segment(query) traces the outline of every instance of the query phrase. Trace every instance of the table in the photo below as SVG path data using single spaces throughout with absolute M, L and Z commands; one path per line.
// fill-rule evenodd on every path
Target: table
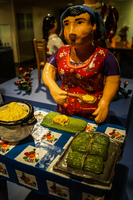
M 48 89 L 46 88 L 42 82 L 42 80 L 40 84 L 38 83 L 37 74 L 37 70 L 33 70 L 32 75 L 33 80 L 31 93 L 26 94 L 24 91 L 20 91 L 13 83 L 19 79 L 17 77 L 6 82 L 2 84 L 0 84 L 0 92 L 4 101 L 23 100 L 30 102 L 33 106 L 49 110 L 56 111 L 56 103 L 52 98 L 50 94 Z M 107 122 L 105 126 L 109 123 L 113 125 L 112 126 L 116 127 L 122 126 L 123 129 L 127 128 L 128 130 L 128 122 L 130 118 L 130 109 L 133 104 L 132 103 L 132 93 L 126 100 L 122 95 L 118 101 L 114 101 L 111 103 L 108 117 Z M 125 192 L 125 186 L 128 172 L 128 168 L 124 165 L 119 163 L 116 168 L 116 171 L 114 179 L 112 186 L 112 190 L 107 190 L 108 195 L 107 200 L 111 199 L 112 200 L 122 200 Z M 72 197 L 75 199 L 75 195 L 80 188 L 85 194 L 88 190 L 92 189 L 92 187 L 84 185 L 78 181 L 74 182 L 73 180 L 69 180 L 65 178 L 61 177 L 58 181 L 58 175 L 54 174 L 53 173 L 51 178 L 51 172 L 43 170 L 44 173 L 45 171 L 45 176 L 49 178 L 49 180 L 53 180 L 53 177 L 59 183 L 59 182 L 64 183 L 65 181 L 65 186 L 67 186 L 71 185 L 71 189 L 70 187 Z M 15 156 L 14 152 L 16 147 L 6 155 L 6 164 L 8 165 L 7 169 L 9 170 L 10 174 L 13 173 L 10 178 L 12 178 L 11 181 L 15 181 L 18 184 L 20 184 L 15 174 L 14 170 L 14 169 L 11 170 L 8 163 L 11 152 Z M 43 185 L 39 191 L 40 193 L 44 188 L 47 193 L 47 189 L 44 174 L 43 176 L 39 178 L 38 176 L 39 170 L 37 164 L 37 170 L 33 170 L 34 173 L 37 177 L 37 181 L 42 181 Z M 23 148 L 29 144 L 35 146 L 33 139 L 33 137 L 29 137 L 24 141 L 22 142 L 25 142 L 18 146 Z M 122 82 L 126 81 L 130 82 L 126 89 L 133 89 L 133 80 L 129 79 L 121 78 Z M 104 190 L 98 190 L 98 195 L 102 195 L 106 191 Z M 31 168 L 34 169 L 34 167 L 27 166 L 26 174 Z M 11 161 L 11 166 L 15 166 L 14 165 L 13 163 L 19 163 L 16 161 Z M 77 196 L 77 200 L 79 199 L 81 200 L 81 192 L 78 197 L 78 194 Z M 24 164 L 18 167 L 23 170 Z M 29 188 L 37 192 L 39 190 L 37 190 L 30 187 Z M 0 161 L 3 157 L 2 154 L 1 156 L 0 154 Z M 4 177 L 6 180 L 10 180 L 8 178 Z M 60 85 L 60 82 L 58 81 L 58 85 Z M 74 185 L 73 187 L 71 183 L 75 184 Z M 73 189 L 75 185 L 76 189 Z M 94 189 L 92 193 L 95 193 Z M 15 179 L 13 176 L 15 175 Z M 39 187 L 40 189 L 40 185 L 39 183 Z M 62 146 L 61 149 L 63 150 Z M 58 196 L 57 199 L 59 199 Z
M 44 139 L 44 135 L 47 133 L 47 129 L 39 125 L 44 115 L 50 111 L 48 110 L 37 107 L 34 107 L 35 112 L 38 122 L 35 126 L 30 136 L 18 143 L 12 144 L 8 143 L 4 144 L 0 140 L 0 178 L 7 180 L 17 183 L 18 185 L 22 185 L 30 189 L 39 193 L 57 197 L 57 199 L 61 199 L 72 200 L 74 199 L 79 200 L 86 200 L 89 195 L 101 197 L 101 200 L 104 195 L 107 200 L 112 196 L 111 200 L 115 200 L 112 195 L 116 192 L 116 185 L 120 185 L 117 189 L 120 192 L 118 200 L 122 200 L 122 196 L 124 195 L 124 189 L 125 179 L 127 175 L 127 169 L 121 165 L 117 165 L 116 171 L 119 175 L 119 176 L 115 176 L 113 186 L 111 191 L 111 185 L 106 187 L 96 186 L 82 182 L 78 180 L 70 178 L 53 170 L 53 166 L 56 162 L 67 146 L 74 136 L 73 134 L 69 133 L 52 130 L 56 140 L 51 143 Z M 122 135 L 126 133 L 126 128 L 116 125 L 107 123 L 99 126 L 93 121 L 86 120 L 96 130 L 107 134 L 114 129 Z M 123 183 L 121 186 L 122 179 L 124 178 Z M 32 152 L 32 157 L 29 156 L 31 152 Z M 123 173 L 123 178 L 120 174 Z M 118 180 L 121 177 L 120 181 Z
M 26 94 L 25 91 L 20 91 L 15 84 L 13 83 L 19 79 L 17 77 L 6 82 L 2 84 L 0 84 L 0 92 L 4 101 L 5 102 L 9 101 L 13 101 L 14 99 L 19 100 L 24 100 L 28 101 L 34 106 L 43 108 L 51 110 L 56 111 L 56 103 L 51 96 L 50 92 L 49 91 L 45 86 L 42 81 L 42 79 L 40 84 L 38 83 L 37 74 L 37 69 L 34 69 L 32 73 L 32 89 L 31 93 Z M 126 99 L 120 95 L 120 99 L 117 101 L 113 101 L 111 102 L 108 116 L 107 121 L 108 123 L 112 123 L 118 125 L 128 128 L 128 123 L 130 116 L 130 109 L 132 102 L 132 94 Z M 123 86 L 124 81 L 128 81 L 129 83 L 126 89 L 126 90 L 130 89 L 133 90 L 133 79 L 121 78 L 121 84 L 122 88 Z M 57 83 L 60 87 L 61 83 L 60 80 L 59 82 L 58 80 Z

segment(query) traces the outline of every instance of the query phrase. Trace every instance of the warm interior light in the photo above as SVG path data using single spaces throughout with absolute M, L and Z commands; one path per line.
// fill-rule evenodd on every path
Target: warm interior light
M 68 6 L 73 6 L 73 3 L 68 3 Z

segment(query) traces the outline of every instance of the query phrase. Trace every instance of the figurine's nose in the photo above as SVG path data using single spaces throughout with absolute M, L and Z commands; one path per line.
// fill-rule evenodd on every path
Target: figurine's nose
M 76 34 L 70 34 L 69 36 L 70 40 L 74 42 L 76 39 Z

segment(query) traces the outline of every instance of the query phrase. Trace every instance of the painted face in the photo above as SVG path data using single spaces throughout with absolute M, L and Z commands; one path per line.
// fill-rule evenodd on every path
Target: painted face
M 88 43 L 92 42 L 94 34 L 94 32 L 96 29 L 96 24 L 95 24 L 92 26 L 90 19 L 90 15 L 87 13 L 83 13 L 83 14 L 76 16 L 75 17 L 71 16 L 66 17 L 63 21 L 64 31 L 64 36 L 69 45 L 75 46 L 76 47 L 84 44 L 90 42 Z

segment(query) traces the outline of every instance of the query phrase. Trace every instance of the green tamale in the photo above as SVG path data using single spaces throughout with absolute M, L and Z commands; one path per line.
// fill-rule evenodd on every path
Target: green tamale
M 78 137 L 83 137 L 81 138 L 89 139 L 93 137 L 94 141 L 102 145 L 104 145 L 108 146 L 109 144 L 109 137 L 99 134 L 96 134 L 92 132 L 87 132 L 83 131 L 85 132 L 81 132 Z
M 82 169 L 82 164 L 83 154 L 78 152 L 72 151 L 73 152 L 69 152 L 67 159 L 67 165 L 74 168 L 78 169 Z
M 72 151 L 75 151 L 83 153 L 87 153 L 88 151 L 90 140 L 89 138 L 88 140 L 85 138 L 78 137 L 74 139 L 71 145 Z
M 102 145 L 96 142 L 95 142 L 93 143 L 92 144 L 90 154 L 99 156 L 103 158 L 105 161 L 107 159 L 108 153 L 108 146 Z
M 47 127 L 55 129 L 62 131 L 63 131 L 76 134 L 77 133 L 84 131 L 87 124 L 87 122 L 81 119 L 74 118 L 72 117 L 68 117 L 68 118 L 70 122 L 66 125 L 63 126 L 54 122 L 53 120 L 57 115 L 61 115 L 59 113 L 53 112 L 52 111 L 50 112 L 45 116 L 44 117 L 42 122 L 41 125 Z
M 84 132 L 86 131 L 82 132 L 77 136 L 85 139 L 89 139 L 90 140 L 92 136 L 91 136 L 90 132 Z
M 93 155 L 88 155 L 85 160 L 84 162 L 83 169 L 84 170 L 90 171 L 95 173 L 99 173 L 103 172 L 104 165 L 104 161 L 103 161 L 102 157 L 97 156 Z
M 92 139 L 89 135 L 89 133 L 80 133 L 78 137 L 74 139 L 71 145 L 72 151 L 78 151 L 76 152 L 86 153 L 99 156 L 103 158 L 105 160 L 107 159 L 108 153 L 108 147 L 109 141 L 108 137 L 102 135 L 98 135 L 98 137 L 95 137 L 95 133 L 92 137 Z M 96 142 L 95 140 L 96 138 Z M 100 143 L 101 141 L 101 145 Z
M 98 134 L 94 134 L 93 138 L 95 142 L 99 143 L 99 144 L 108 146 L 110 141 L 109 138 L 109 137 L 102 135 Z
M 99 173 L 103 172 L 104 163 L 102 157 L 100 157 L 93 155 L 87 155 L 87 157 L 83 154 L 78 152 L 72 151 L 73 152 L 69 152 L 67 159 L 67 165 L 70 167 L 77 168 L 75 169 L 80 169 L 93 172 L 95 173 Z

